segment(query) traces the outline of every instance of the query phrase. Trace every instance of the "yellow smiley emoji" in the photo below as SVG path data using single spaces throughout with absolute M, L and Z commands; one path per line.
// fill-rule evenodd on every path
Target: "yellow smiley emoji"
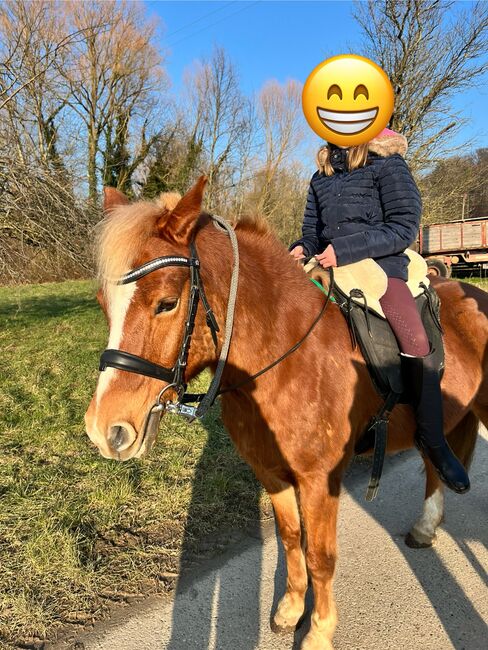
M 387 126 L 394 108 L 394 95 L 392 86 L 385 72 L 371 60 L 357 55 L 339 55 L 323 61 L 314 69 L 305 82 L 302 95 L 302 103 L 304 114 L 311 128 L 322 138 L 332 143 L 343 146 L 354 146 L 370 141 Z

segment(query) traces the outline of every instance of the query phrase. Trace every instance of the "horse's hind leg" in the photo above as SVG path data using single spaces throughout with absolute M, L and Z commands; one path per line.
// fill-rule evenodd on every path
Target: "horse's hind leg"
M 444 502 L 443 485 L 438 476 L 430 460 L 424 457 L 424 461 L 426 474 L 426 489 L 422 515 L 415 523 L 405 539 L 406 544 L 412 548 L 426 548 L 431 546 L 436 536 L 436 529 L 443 519 L 444 509 Z
M 444 509 L 443 485 L 439 479 L 434 468 L 428 459 L 424 458 L 426 474 L 426 488 L 424 505 L 422 514 L 406 537 L 406 544 L 413 548 L 421 548 L 430 547 L 435 539 L 437 528 L 443 519 Z M 468 470 L 473 455 L 479 424 L 478 413 L 468 412 L 463 418 L 452 430 L 448 435 L 447 439 L 453 451 Z M 488 409 L 486 415 L 488 416 Z
M 301 543 L 301 524 L 296 495 L 293 486 L 289 484 L 284 484 L 284 490 L 269 494 L 274 508 L 275 516 L 285 551 L 287 567 L 287 586 L 286 591 L 279 603 L 271 624 L 273 631 L 280 633 L 287 632 L 293 632 L 304 612 L 305 606 L 305 596 L 308 585 L 308 579 L 305 558 Z

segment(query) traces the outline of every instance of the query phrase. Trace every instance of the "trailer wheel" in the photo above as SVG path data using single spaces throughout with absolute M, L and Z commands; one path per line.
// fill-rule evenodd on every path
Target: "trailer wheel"
M 450 277 L 450 270 L 444 262 L 439 259 L 435 258 L 433 259 L 428 259 L 427 262 L 428 270 L 428 274 L 431 275 L 447 278 Z

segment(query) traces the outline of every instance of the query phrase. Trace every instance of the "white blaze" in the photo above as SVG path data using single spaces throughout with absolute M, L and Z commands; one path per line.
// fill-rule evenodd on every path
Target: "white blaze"
M 108 290 L 108 312 L 110 319 L 110 330 L 107 348 L 112 349 L 119 349 L 123 334 L 126 315 L 130 304 L 137 288 L 136 282 L 125 285 L 112 285 Z M 97 410 L 101 398 L 116 373 L 121 371 L 113 368 L 109 367 L 100 373 L 96 392 Z

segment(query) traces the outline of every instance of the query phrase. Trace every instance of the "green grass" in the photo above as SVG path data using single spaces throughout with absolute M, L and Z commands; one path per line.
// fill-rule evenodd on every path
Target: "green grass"
M 190 564 L 196 556 L 214 552 L 218 545 L 208 541 L 219 531 L 244 526 L 260 517 L 261 494 L 249 468 L 238 458 L 214 408 L 202 423 L 187 425 L 177 418 L 164 418 L 158 443 L 149 458 L 119 463 L 101 458 L 85 436 L 83 416 L 96 384 L 98 356 L 108 340 L 105 322 L 94 298 L 93 283 L 77 282 L 0 288 L 0 567 L 0 646 L 9 647 L 55 637 L 65 623 L 82 624 L 105 615 L 112 601 L 172 588 L 183 555 L 183 564 Z M 203 377 L 195 388 L 202 390 L 208 378 Z
M 460 278 L 455 277 L 454 279 L 469 283 L 477 286 L 482 289 L 486 291 L 488 291 L 488 278 L 464 278 L 460 277 Z

